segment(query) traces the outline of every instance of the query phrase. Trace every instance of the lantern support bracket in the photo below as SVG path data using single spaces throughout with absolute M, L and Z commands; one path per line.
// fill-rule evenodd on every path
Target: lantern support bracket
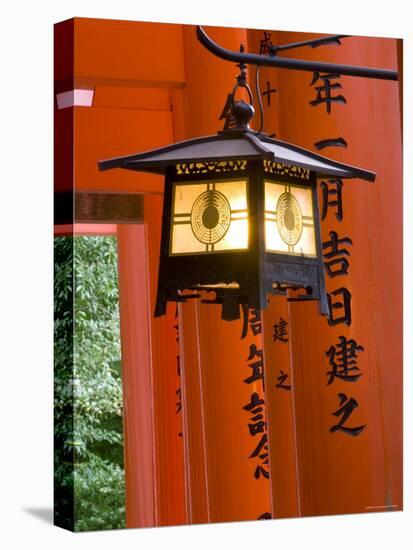
M 352 35 L 334 35 L 321 38 L 298 42 L 281 45 L 269 44 L 269 51 L 270 55 L 277 55 L 279 52 L 291 49 L 294 49 L 302 47 L 308 47 L 315 48 L 322 45 L 328 45 L 332 44 L 337 45 L 341 45 L 341 39 L 350 37 Z
M 224 48 L 215 43 L 206 33 L 201 26 L 197 26 L 196 29 L 197 38 L 204 47 L 214 55 L 222 59 L 236 63 L 240 63 L 248 65 L 262 66 L 314 72 L 332 73 L 351 76 L 396 81 L 398 80 L 398 72 L 394 70 L 346 65 L 342 64 L 331 63 L 279 57 L 275 55 L 267 55 L 238 52 Z

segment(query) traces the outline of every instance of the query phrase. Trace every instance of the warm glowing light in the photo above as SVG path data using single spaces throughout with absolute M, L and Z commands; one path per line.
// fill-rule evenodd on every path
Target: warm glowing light
M 265 232 L 266 250 L 270 252 L 276 252 L 314 257 L 316 256 L 316 247 L 312 198 L 312 192 L 310 188 L 290 184 L 265 181 Z
M 248 248 L 248 213 L 247 180 L 227 181 L 207 181 L 203 183 L 175 183 L 173 191 L 172 226 L 170 248 L 170 255 L 176 255 L 214 253 L 222 251 L 240 250 Z

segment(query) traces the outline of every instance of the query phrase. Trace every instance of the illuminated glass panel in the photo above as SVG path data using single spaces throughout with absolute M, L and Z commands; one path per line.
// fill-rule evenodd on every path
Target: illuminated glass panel
M 269 181 L 265 181 L 265 238 L 267 251 L 295 255 L 316 257 L 316 246 L 312 197 L 312 190 L 307 187 Z
M 170 251 L 171 255 L 210 253 L 248 249 L 248 216 L 247 179 L 234 181 L 208 181 L 201 183 L 174 184 L 173 195 L 172 220 Z

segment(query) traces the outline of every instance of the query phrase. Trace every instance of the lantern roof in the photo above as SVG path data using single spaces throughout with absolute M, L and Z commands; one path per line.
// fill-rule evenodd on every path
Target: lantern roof
M 105 170 L 115 168 L 121 168 L 158 174 L 165 174 L 167 167 L 183 163 L 232 161 L 233 160 L 265 160 L 284 163 L 288 165 L 297 166 L 313 171 L 320 177 L 358 178 L 370 181 L 375 181 L 375 173 L 330 159 L 312 152 L 301 147 L 279 140 L 271 138 L 265 134 L 255 132 L 250 129 L 228 129 L 214 135 L 182 141 L 163 147 L 135 154 L 98 161 L 99 170 Z

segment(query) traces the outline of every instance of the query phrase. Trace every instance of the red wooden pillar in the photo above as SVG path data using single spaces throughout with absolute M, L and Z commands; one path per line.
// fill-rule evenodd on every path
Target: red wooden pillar
M 285 296 L 270 296 L 267 309 L 263 311 L 263 325 L 267 413 L 267 419 L 269 438 L 271 477 L 271 493 L 273 517 L 278 518 L 300 516 L 300 504 L 298 478 L 297 451 L 297 437 L 294 400 L 295 394 L 294 370 L 291 361 L 292 351 L 290 338 L 288 305 Z
M 267 418 L 270 459 L 271 501 L 273 518 L 293 517 L 300 515 L 300 500 L 298 478 L 297 451 L 297 435 L 295 418 L 293 369 L 291 363 L 292 353 L 289 330 L 289 310 L 285 296 L 270 296 L 266 308 L 263 312 L 262 321 L 263 325 Z M 259 86 L 262 96 L 263 120 L 263 132 L 280 138 L 280 97 L 283 93 L 283 73 L 268 67 L 262 67 L 259 74 Z M 249 52 L 268 54 L 268 47 L 271 42 L 276 42 L 276 33 L 251 30 L 248 33 Z M 253 127 L 258 130 L 261 123 L 259 105 L 255 100 L 255 116 L 253 120 Z M 255 74 L 251 71 L 249 77 L 250 86 L 255 85 Z
M 123 399 L 124 403 L 124 442 L 126 501 L 126 527 L 149 527 L 155 525 L 154 463 L 153 432 L 153 419 L 151 413 L 153 409 L 151 370 L 151 357 L 149 343 L 149 326 L 148 291 L 146 265 L 147 261 L 144 229 L 143 225 L 119 225 L 117 234 L 118 240 L 119 287 L 121 331 Z
M 244 381 L 252 374 L 247 361 L 253 349 L 262 350 L 262 335 L 253 335 L 249 329 L 247 337 L 241 340 L 242 321 L 225 322 L 221 320 L 221 306 L 201 304 L 197 301 L 183 304 L 181 308 L 181 359 L 183 383 L 185 455 L 188 509 L 188 519 L 190 523 L 205 522 L 251 520 L 271 511 L 269 480 L 262 475 L 256 480 L 254 473 L 260 459 L 249 458 L 260 441 L 261 433 L 254 437 L 249 432 L 250 415 L 244 407 L 250 403 L 252 394 L 259 392 L 260 397 L 265 397 L 261 380 L 249 384 Z M 210 54 L 197 41 L 194 27 L 184 27 L 184 37 L 187 85 L 183 92 L 183 111 L 185 118 L 185 138 L 216 133 L 223 123 L 218 121 L 228 94 L 232 90 L 238 69 Z M 221 44 L 232 49 L 238 49 L 242 41 L 246 46 L 246 31 L 235 29 L 210 28 L 211 36 Z
M 179 394 L 180 386 L 176 321 L 174 313 L 171 308 L 166 317 L 155 320 L 153 316 L 158 267 L 160 218 L 162 207 L 162 196 L 147 196 L 145 200 L 145 225 L 118 225 L 118 240 L 120 305 L 124 404 L 126 505 L 127 527 L 143 527 L 159 525 L 173 525 L 185 523 L 183 464 L 182 417 L 178 405 L 181 399 Z
M 186 523 L 185 504 L 184 469 L 182 425 L 180 361 L 179 354 L 179 329 L 175 304 L 168 304 L 167 315 L 154 319 L 154 313 L 157 288 L 163 195 L 147 195 L 144 200 L 146 247 L 147 264 L 146 269 L 148 305 L 149 338 L 147 343 L 151 358 L 151 390 L 153 398 L 153 431 L 152 436 L 154 444 L 154 478 L 156 525 L 173 525 Z
M 401 157 L 397 83 L 344 77 L 340 79 L 341 88 L 332 95 L 343 94 L 347 103 L 333 103 L 329 115 L 323 102 L 313 107 L 309 102 L 316 98 L 316 91 L 310 84 L 313 75 L 286 70 L 281 77 L 283 93 L 280 97 L 280 138 L 315 150 L 315 143 L 323 139 L 343 137 L 348 145 L 344 148 L 328 148 L 321 151 L 332 158 L 371 169 L 377 172 L 376 184 L 367 184 L 357 181 L 343 182 L 343 220 L 337 219 L 333 207 L 329 208 L 322 226 L 323 242 L 329 241 L 334 230 L 340 238 L 351 238 L 348 274 L 327 278 L 327 288 L 333 302 L 343 300 L 343 294 L 333 294 L 345 288 L 351 296 L 351 321 L 337 323 L 332 326 L 318 313 L 316 304 L 289 304 L 291 359 L 296 427 L 299 497 L 302 515 L 313 515 L 402 509 L 401 458 L 401 335 L 399 329 L 401 322 L 401 226 L 393 224 L 401 215 Z M 329 61 L 362 65 L 395 67 L 397 63 L 395 40 L 354 38 L 343 40 L 341 47 L 323 47 L 323 58 Z M 357 362 L 361 376 L 357 381 L 349 382 L 336 377 L 329 385 L 331 366 L 328 351 L 339 343 L 340 336 L 361 346 Z M 345 424 L 349 427 L 364 427 L 360 435 L 352 435 L 341 430 L 330 431 L 340 420 L 340 394 L 357 402 Z M 279 33 L 276 39 L 280 44 L 303 39 L 303 34 Z M 308 58 L 320 56 L 319 51 L 306 50 L 296 55 Z

